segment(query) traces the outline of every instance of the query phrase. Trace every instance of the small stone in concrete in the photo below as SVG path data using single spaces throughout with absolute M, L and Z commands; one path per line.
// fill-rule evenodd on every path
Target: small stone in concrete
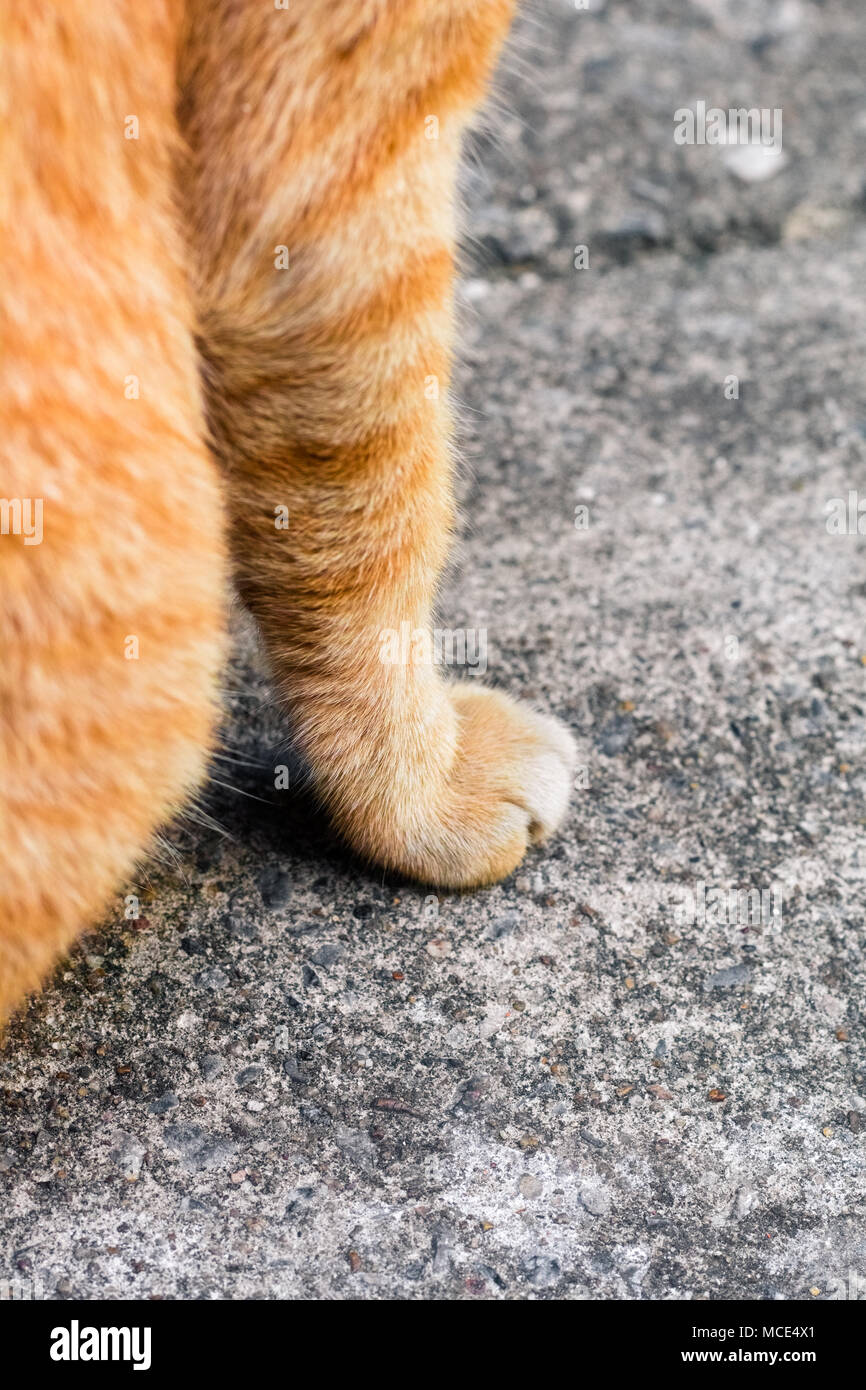
M 543 1184 L 535 1175 L 525 1174 L 520 1178 L 519 1185 L 520 1194 L 527 1199 L 533 1199 L 541 1196 L 543 1189 Z
M 751 967 L 744 964 L 740 965 L 724 968 L 715 972 L 704 981 L 703 989 L 707 992 L 716 989 L 723 989 L 747 982 L 753 972 Z
M 338 943 L 326 943 L 319 947 L 311 956 L 313 964 L 324 967 L 330 966 L 340 961 L 345 953 L 345 948 Z
M 177 1107 L 179 1103 L 178 1098 L 174 1093 L 166 1093 L 151 1102 L 148 1107 L 148 1114 L 159 1116 L 164 1114 Z
M 290 899 L 292 888 L 291 878 L 285 870 L 277 867 L 269 867 L 260 874 L 258 880 L 258 885 L 262 900 L 266 906 L 272 909 L 283 907 Z
M 244 1068 L 236 1074 L 235 1080 L 237 1085 L 241 1088 L 247 1088 L 261 1084 L 265 1073 L 265 1069 L 262 1065 L 254 1064 Z
M 195 977 L 195 982 L 199 987 L 216 993 L 221 991 L 229 984 L 229 977 L 223 969 L 215 966 L 199 972 Z

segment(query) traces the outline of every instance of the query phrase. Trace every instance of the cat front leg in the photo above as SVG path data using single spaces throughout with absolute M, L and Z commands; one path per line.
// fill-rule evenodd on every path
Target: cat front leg
M 558 723 L 474 682 L 448 683 L 423 641 L 388 656 L 388 633 L 430 633 L 437 582 L 447 555 L 454 516 L 448 379 L 451 352 L 455 174 L 462 130 L 479 96 L 512 7 L 506 2 L 396 1 L 368 6 L 311 2 L 293 19 L 260 6 L 202 7 L 182 74 L 182 114 L 196 172 L 186 189 L 197 260 L 204 369 L 213 439 L 228 474 L 232 548 L 239 588 L 261 626 L 278 685 L 323 800 L 340 831 L 363 856 L 421 880 L 456 888 L 490 882 L 512 871 L 530 845 L 556 829 L 567 807 L 573 761 L 572 739 Z M 223 66 L 244 56 L 248 65 L 228 78 Z

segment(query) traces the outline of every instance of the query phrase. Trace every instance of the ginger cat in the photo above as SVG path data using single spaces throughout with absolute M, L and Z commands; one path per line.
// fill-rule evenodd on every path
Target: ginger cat
M 454 889 L 493 882 L 559 823 L 569 796 L 573 744 L 561 726 L 494 691 L 448 682 L 431 663 L 384 664 L 379 655 L 382 629 L 427 628 L 453 522 L 447 386 L 451 345 L 455 173 L 462 131 L 480 98 L 512 11 L 511 0 L 291 0 L 153 0 L 137 5 L 71 0 L 56 6 L 9 0 L 0 19 L 0 256 L 2 263 L 0 626 L 0 1019 L 8 1016 L 121 885 L 154 834 L 204 778 L 215 728 L 230 576 L 260 625 L 280 695 L 334 825 L 359 854 L 403 875 Z

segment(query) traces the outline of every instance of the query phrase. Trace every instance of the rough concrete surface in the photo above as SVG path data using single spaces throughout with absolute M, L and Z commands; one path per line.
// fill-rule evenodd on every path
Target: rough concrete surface
M 862 156 L 866 38 L 860 0 L 635 0 L 582 10 L 551 0 L 522 19 L 466 176 L 467 220 L 460 392 L 464 534 L 439 607 L 443 626 L 488 629 L 488 680 L 565 718 L 578 740 L 582 767 L 565 830 L 505 884 L 470 896 L 431 894 L 360 867 L 334 840 L 302 790 L 250 636 L 240 629 L 225 748 L 207 799 L 208 815 L 177 832 L 177 858 L 150 866 L 137 888 L 142 914 L 90 935 L 9 1033 L 2 1066 L 0 1280 L 30 1281 L 45 1297 L 836 1299 L 866 1293 L 866 1059 L 863 894 L 866 875 L 866 580 L 861 539 L 828 531 L 827 502 L 863 485 L 866 238 Z M 782 107 L 785 155 L 757 182 L 729 148 L 675 145 L 672 112 L 702 99 L 719 106 Z M 290 790 L 273 787 L 278 765 L 290 766 Z M 574 246 L 588 246 L 589 268 L 574 269 Z M 743 895 L 719 913 L 716 889 Z

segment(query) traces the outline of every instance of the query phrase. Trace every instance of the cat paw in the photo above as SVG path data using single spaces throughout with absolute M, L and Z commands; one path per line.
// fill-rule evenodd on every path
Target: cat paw
M 556 719 L 539 714 L 500 692 L 464 684 L 452 686 L 449 694 L 456 717 L 456 750 L 444 790 L 403 842 L 400 868 L 411 876 L 441 887 L 466 888 L 493 883 L 515 870 L 529 846 L 541 843 L 561 824 L 572 790 L 576 751 L 571 735 Z

